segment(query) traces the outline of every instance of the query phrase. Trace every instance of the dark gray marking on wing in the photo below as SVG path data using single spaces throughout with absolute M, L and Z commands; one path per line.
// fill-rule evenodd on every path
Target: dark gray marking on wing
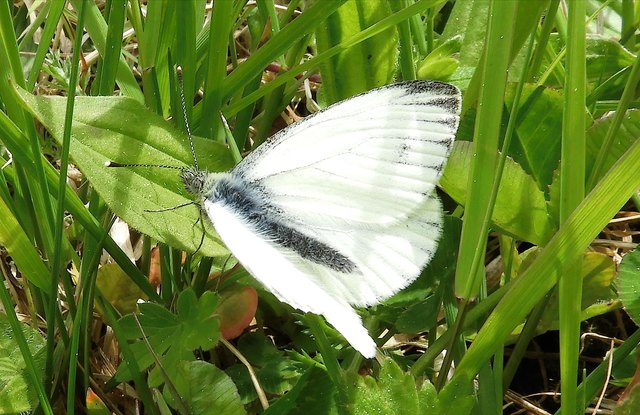
M 342 273 L 349 273 L 357 270 L 357 266 L 347 257 L 332 247 L 285 224 L 277 217 L 283 215 L 280 210 L 266 203 L 266 192 L 258 187 L 248 183 L 239 177 L 234 175 L 229 178 L 223 178 L 217 182 L 211 196 L 212 202 L 225 206 L 244 219 L 249 226 L 253 227 L 256 232 L 267 239 L 298 254 L 303 258 Z

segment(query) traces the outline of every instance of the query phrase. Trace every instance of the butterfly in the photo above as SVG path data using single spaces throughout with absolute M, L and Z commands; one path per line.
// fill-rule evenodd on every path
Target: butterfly
M 366 358 L 375 357 L 376 346 L 353 307 L 377 305 L 414 281 L 433 256 L 442 230 L 442 208 L 434 190 L 450 151 L 459 122 L 461 95 L 456 86 L 436 81 L 407 81 L 378 88 L 335 104 L 285 128 L 259 147 L 227 173 L 212 173 L 193 167 L 182 170 L 181 176 L 187 190 L 195 196 L 222 240 L 247 271 L 282 301 L 302 311 L 320 314 L 343 335 L 350 344 Z

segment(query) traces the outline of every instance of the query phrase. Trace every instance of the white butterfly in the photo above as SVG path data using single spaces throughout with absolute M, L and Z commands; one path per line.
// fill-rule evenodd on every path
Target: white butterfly
M 379 88 L 338 103 L 282 130 L 227 173 L 211 173 L 191 168 L 183 170 L 182 178 L 188 190 L 198 197 L 216 230 L 229 249 L 250 273 L 281 300 L 302 311 L 322 314 L 365 358 L 375 357 L 376 346 L 352 306 L 370 306 L 388 298 L 415 280 L 434 254 L 442 228 L 442 209 L 434 191 L 449 153 L 458 124 L 461 99 L 459 90 L 452 85 L 433 81 L 409 81 Z

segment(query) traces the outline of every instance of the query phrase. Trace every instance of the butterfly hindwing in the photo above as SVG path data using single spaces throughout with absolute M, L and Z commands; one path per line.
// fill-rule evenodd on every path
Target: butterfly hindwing
M 371 358 L 375 356 L 375 344 L 363 326 L 360 317 L 340 295 L 331 272 L 327 267 L 314 263 L 275 243 L 256 230 L 253 223 L 247 222 L 246 218 L 224 205 L 205 201 L 206 212 L 216 225 L 216 230 L 236 257 L 253 276 L 282 301 L 305 312 L 311 312 L 322 315 L 339 331 L 343 334 L 352 346 L 366 357 Z

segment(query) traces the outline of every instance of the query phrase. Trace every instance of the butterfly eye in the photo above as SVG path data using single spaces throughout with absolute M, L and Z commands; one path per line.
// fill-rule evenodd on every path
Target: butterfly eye
M 206 178 L 207 173 L 203 171 L 200 171 L 192 167 L 190 168 L 186 168 L 181 171 L 181 178 L 184 185 L 187 191 L 192 194 L 197 196 L 202 194 L 204 189 L 204 185 Z

